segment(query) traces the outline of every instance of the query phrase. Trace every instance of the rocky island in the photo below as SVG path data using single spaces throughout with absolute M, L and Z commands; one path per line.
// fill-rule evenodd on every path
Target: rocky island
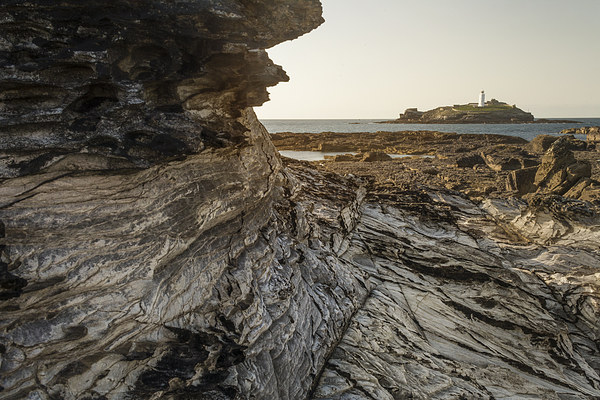
M 435 124 L 464 124 L 475 123 L 479 124 L 486 123 L 531 123 L 536 122 L 545 123 L 574 122 L 576 121 L 556 120 L 549 120 L 545 119 L 536 121 L 532 114 L 524 111 L 514 105 L 512 105 L 492 99 L 481 106 L 476 103 L 439 107 L 428 111 L 420 111 L 416 108 L 410 108 L 400 115 L 398 119 L 389 121 L 382 121 L 379 123 L 386 123 Z
M 522 153 L 516 161 L 498 159 L 465 138 L 465 155 L 481 157 L 460 162 L 463 171 L 506 165 L 520 170 L 537 166 L 530 197 L 487 195 L 479 201 L 456 189 L 411 180 L 408 167 L 396 177 L 337 173 L 312 164 L 282 159 L 251 108 L 267 100 L 266 88 L 288 78 L 263 50 L 317 28 L 323 21 L 318 0 L 224 1 L 184 1 L 148 0 L 84 1 L 10 0 L 0 3 L 0 251 L 0 398 L 8 400 L 266 399 L 488 399 L 511 398 L 584 400 L 600 397 L 599 212 L 597 202 L 566 193 L 579 184 L 593 191 L 595 167 L 579 157 L 592 151 L 567 138 L 541 142 L 538 156 Z M 490 146 L 526 146 L 493 137 Z

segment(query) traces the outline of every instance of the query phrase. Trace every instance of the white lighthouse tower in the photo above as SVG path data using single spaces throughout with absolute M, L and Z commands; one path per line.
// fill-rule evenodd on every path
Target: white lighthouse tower
M 479 100 L 478 107 L 485 107 L 485 92 L 482 90 L 479 96 Z

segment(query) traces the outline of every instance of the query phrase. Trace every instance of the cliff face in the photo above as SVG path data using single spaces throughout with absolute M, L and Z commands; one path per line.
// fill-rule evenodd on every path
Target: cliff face
M 246 141 L 247 128 L 237 121 L 245 108 L 262 104 L 268 97 L 265 88 L 288 78 L 282 69 L 272 64 L 263 49 L 306 32 L 322 23 L 320 2 L 200 1 L 171 3 L 162 1 L 120 1 L 108 5 L 99 1 L 66 1 L 62 3 L 6 1 L 0 6 L 2 36 L 0 128 L 4 131 L 0 142 L 3 152 L 1 177 L 12 177 L 33 173 L 45 168 L 64 169 L 64 164 L 91 163 L 80 169 L 105 169 L 147 167 L 177 156 L 198 153 L 206 149 L 224 147 Z
M 304 33 L 322 23 L 320 2 L 313 0 L 239 1 L 61 1 L 8 1 L 0 4 L 0 97 L 1 180 L 0 185 L 0 397 L 6 399 L 202 399 L 403 398 L 443 398 L 447 395 L 502 397 L 526 395 L 548 398 L 585 398 L 600 396 L 597 287 L 598 213 L 588 205 L 564 203 L 560 221 L 552 213 L 556 202 L 529 207 L 519 202 L 490 202 L 481 207 L 449 193 L 369 189 L 364 182 L 321 173 L 301 165 L 284 166 L 250 107 L 266 100 L 265 87 L 287 78 L 262 49 Z
M 138 398 L 165 397 L 234 398 L 239 395 L 266 398 L 303 398 L 308 393 L 327 355 L 367 290 L 361 280 L 341 268 L 341 261 L 328 258 L 327 245 L 319 246 L 320 234 L 313 234 L 314 251 L 298 241 L 310 233 L 308 219 L 282 200 L 288 182 L 268 135 L 249 108 L 267 100 L 265 88 L 287 78 L 281 68 L 272 64 L 263 49 L 311 30 L 322 22 L 319 1 L 199 1 L 183 2 L 149 1 L 87 2 L 6 1 L 0 6 L 2 47 L 0 69 L 1 222 L 2 233 L 0 353 L 2 398 Z M 330 230 L 335 230 L 338 213 L 332 212 Z

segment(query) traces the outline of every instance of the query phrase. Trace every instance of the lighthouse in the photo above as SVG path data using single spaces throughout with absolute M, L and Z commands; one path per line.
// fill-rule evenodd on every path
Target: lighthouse
M 478 107 L 485 107 L 485 92 L 482 90 L 479 96 L 479 100 Z

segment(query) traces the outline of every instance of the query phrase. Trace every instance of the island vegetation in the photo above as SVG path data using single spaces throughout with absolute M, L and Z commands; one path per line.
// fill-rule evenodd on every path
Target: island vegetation
M 420 111 L 416 108 L 410 108 L 400 115 L 398 119 L 380 122 L 380 123 L 447 124 L 484 123 L 543 123 L 576 122 L 576 121 L 537 119 L 532 114 L 521 109 L 513 105 L 493 99 L 486 102 L 484 107 L 480 107 L 477 103 L 460 104 L 438 107 L 434 109 L 426 111 Z

